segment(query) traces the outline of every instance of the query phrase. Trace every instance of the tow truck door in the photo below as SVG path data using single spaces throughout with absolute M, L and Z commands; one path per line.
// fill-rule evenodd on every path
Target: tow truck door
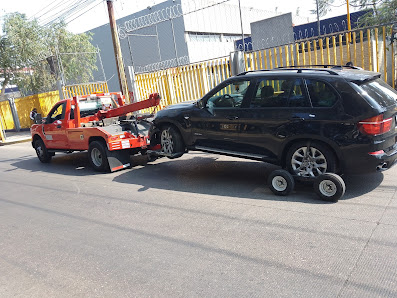
M 68 149 L 68 141 L 66 131 L 68 119 L 65 119 L 66 105 L 67 102 L 60 102 L 54 106 L 48 115 L 44 124 L 43 125 L 43 132 L 45 139 L 45 141 L 47 148 L 56 149 Z

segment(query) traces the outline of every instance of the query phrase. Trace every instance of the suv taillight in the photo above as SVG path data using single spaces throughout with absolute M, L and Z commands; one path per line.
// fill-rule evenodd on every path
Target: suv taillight
M 393 118 L 383 119 L 383 114 L 376 116 L 360 121 L 358 124 L 360 131 L 368 135 L 378 135 L 383 134 L 389 131 L 390 131 L 392 123 L 392 119 Z

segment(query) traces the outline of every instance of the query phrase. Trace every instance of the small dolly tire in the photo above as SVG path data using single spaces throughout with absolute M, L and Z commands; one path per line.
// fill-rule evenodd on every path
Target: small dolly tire
M 313 187 L 315 192 L 322 200 L 330 202 L 336 202 L 344 195 L 346 188 L 345 184 L 343 180 L 339 175 L 332 173 L 326 173 L 319 176 L 315 179 Z
M 295 182 L 293 177 L 288 171 L 284 170 L 276 170 L 272 172 L 271 173 L 268 178 L 268 184 L 271 191 L 276 195 L 281 196 L 285 196 L 292 192 L 295 186 Z

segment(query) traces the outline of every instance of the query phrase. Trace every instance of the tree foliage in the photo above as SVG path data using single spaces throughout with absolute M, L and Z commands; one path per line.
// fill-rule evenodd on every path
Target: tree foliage
M 355 0 L 353 3 L 362 9 L 371 9 L 372 11 L 366 14 L 360 21 L 360 25 L 367 26 L 378 25 L 390 23 L 397 21 L 397 16 L 396 12 L 397 8 L 397 0 L 386 0 L 382 1 L 370 0 Z
M 331 7 L 334 2 L 334 0 L 315 0 L 314 3 L 316 9 L 312 10 L 311 11 L 312 14 L 317 14 L 317 4 L 318 6 L 318 13 L 319 17 L 325 16 L 327 13 L 331 11 Z
M 6 15 L 2 29 L 3 33 L 0 37 L 0 76 L 3 80 L 0 81 L 1 90 L 0 97 L 4 92 L 5 86 L 11 83 L 16 84 L 24 95 L 57 90 L 57 79 L 63 79 L 65 84 L 72 84 L 88 82 L 92 79 L 93 70 L 96 70 L 96 48 L 90 43 L 91 35 L 85 34 L 74 34 L 66 30 L 66 26 L 63 22 L 53 24 L 50 26 L 40 26 L 36 20 L 28 20 L 25 15 L 17 13 Z
M 360 18 L 359 26 L 368 26 L 385 24 L 397 21 L 397 0 L 350 0 L 349 4 L 353 7 L 358 8 L 362 10 L 369 9 L 370 11 L 364 16 Z M 334 0 L 315 0 L 314 2 L 315 6 L 318 1 L 319 11 L 319 15 L 322 16 L 326 15 L 332 8 L 335 1 Z M 314 14 L 317 14 L 317 10 L 310 11 Z M 346 4 L 346 1 L 343 2 Z

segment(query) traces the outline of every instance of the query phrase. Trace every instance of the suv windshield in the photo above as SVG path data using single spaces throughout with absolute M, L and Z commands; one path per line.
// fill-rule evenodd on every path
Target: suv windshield
M 388 107 L 396 104 L 397 102 L 397 92 L 391 87 L 380 79 L 379 79 L 372 81 L 359 85 L 363 90 L 381 106 L 384 107 Z

